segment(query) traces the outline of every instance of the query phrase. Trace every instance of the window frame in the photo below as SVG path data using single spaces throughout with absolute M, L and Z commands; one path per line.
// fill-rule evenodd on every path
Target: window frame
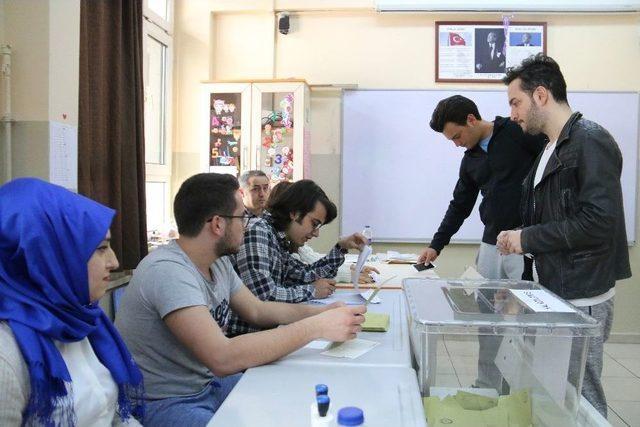
M 170 221 L 171 209 L 170 197 L 171 191 L 172 165 L 172 156 L 173 150 L 172 137 L 173 129 L 172 125 L 173 97 L 172 85 L 173 67 L 173 38 L 170 32 L 156 23 L 156 18 L 167 23 L 151 10 L 151 14 L 155 16 L 154 20 L 149 19 L 145 12 L 145 19 L 143 23 L 143 76 L 145 104 L 147 95 L 147 84 L 146 77 L 149 70 L 149 62 L 148 49 L 149 37 L 154 39 L 166 46 L 165 67 L 165 81 L 164 88 L 165 92 L 164 113 L 164 144 L 162 156 L 165 164 L 145 163 L 145 182 L 161 182 L 165 184 L 165 202 L 163 208 L 163 217 Z M 170 17 L 173 12 L 173 1 L 170 1 Z M 144 0 L 145 6 L 148 0 Z
M 165 31 L 167 34 L 172 35 L 173 33 L 174 17 L 174 0 L 167 0 L 168 6 L 168 19 L 164 19 L 149 7 L 149 0 L 143 0 L 143 15 L 146 20 L 154 24 L 158 27 Z

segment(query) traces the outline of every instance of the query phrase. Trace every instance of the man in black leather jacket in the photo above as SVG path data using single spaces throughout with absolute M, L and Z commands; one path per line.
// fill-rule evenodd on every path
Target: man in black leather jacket
M 609 334 L 613 317 L 614 282 L 631 276 L 625 227 L 621 185 L 622 157 L 618 145 L 608 131 L 597 124 L 583 118 L 579 112 L 573 112 L 567 102 L 566 83 L 558 65 L 552 58 L 539 54 L 523 61 L 522 65 L 508 71 L 503 81 L 507 84 L 512 119 L 530 134 L 546 134 L 550 141 L 524 182 L 522 208 L 524 229 L 500 232 L 497 245 L 503 253 L 523 253 L 533 255 L 540 283 L 601 322 L 604 336 L 591 339 L 588 351 L 582 393 L 604 417 L 607 413 L 606 400 L 600 379 L 602 369 L 603 345 Z

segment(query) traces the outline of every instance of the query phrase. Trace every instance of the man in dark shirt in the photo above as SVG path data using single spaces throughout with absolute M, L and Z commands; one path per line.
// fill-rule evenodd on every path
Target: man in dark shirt
M 496 239 L 504 224 L 512 224 L 512 229 L 522 224 L 519 208 L 522 182 L 544 144 L 543 138 L 525 135 L 519 126 L 507 118 L 498 117 L 492 122 L 482 119 L 474 102 L 465 97 L 457 95 L 440 101 L 433 113 L 430 124 L 431 128 L 441 133 L 458 147 L 464 147 L 466 151 L 460 165 L 459 177 L 453 193 L 453 198 L 441 223 L 429 246 L 421 253 L 418 262 L 427 264 L 435 260 L 472 211 L 479 192 L 484 196 L 479 209 L 481 219 L 485 226 L 477 260 L 477 269 L 482 276 L 489 279 L 521 279 L 524 268 L 523 256 L 514 254 L 501 256 L 496 247 Z M 495 363 L 496 353 L 502 339 L 489 333 L 479 338 L 478 377 L 474 386 L 482 388 L 493 388 L 502 393 L 508 393 L 502 380 L 502 376 Z M 483 291 L 484 298 L 494 300 L 493 292 Z
M 419 263 L 429 263 L 435 260 L 472 211 L 479 192 L 484 196 L 480 208 L 480 217 L 485 226 L 477 261 L 478 273 L 491 280 L 504 278 L 521 279 L 524 266 L 522 256 L 501 256 L 496 247 L 497 234 L 504 229 L 511 229 L 521 225 L 520 208 L 522 182 L 544 145 L 544 137 L 525 135 L 519 126 L 507 118 L 497 117 L 492 123 L 482 119 L 474 102 L 465 97 L 457 95 L 440 101 L 433 113 L 430 124 L 431 128 L 441 133 L 458 147 L 467 149 L 460 165 L 459 178 L 453 192 L 453 198 L 441 223 L 429 246 L 420 254 Z M 503 228 L 507 224 L 512 224 L 507 228 Z

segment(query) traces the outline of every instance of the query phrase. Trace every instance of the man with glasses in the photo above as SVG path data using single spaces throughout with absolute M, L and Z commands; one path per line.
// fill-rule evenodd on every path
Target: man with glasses
M 180 235 L 178 239 L 151 252 L 138 266 L 123 298 L 116 319 L 116 325 L 144 376 L 146 407 L 144 425 L 149 426 L 201 426 L 207 423 L 239 379 L 240 371 L 276 360 L 316 339 L 344 341 L 354 338 L 361 328 L 366 307 L 333 305 L 326 307 L 260 301 L 242 284 L 226 255 L 236 253 L 243 240 L 244 208 L 236 179 L 232 176 L 211 173 L 196 175 L 186 180 L 178 191 L 174 203 L 174 212 Z M 230 309 L 251 324 L 261 328 L 275 328 L 270 330 L 235 338 L 227 338 L 224 333 L 228 326 Z
M 269 179 L 263 171 L 259 170 L 251 170 L 242 174 L 239 179 L 240 187 L 242 195 L 242 199 L 245 209 L 245 215 L 251 218 L 257 218 L 261 217 L 264 211 L 268 197 L 270 192 Z
M 340 239 L 325 257 L 312 264 L 306 264 L 291 256 L 290 250 L 292 246 L 301 246 L 311 239 L 318 236 L 320 227 L 333 221 L 337 215 L 337 209 L 320 187 L 311 180 L 302 180 L 294 183 L 269 206 L 269 210 L 259 219 L 251 224 L 245 233 L 244 241 L 237 255 L 232 257 L 235 268 L 244 283 L 261 300 L 295 303 L 302 302 L 318 297 L 325 297 L 332 292 L 335 285 L 330 282 L 317 279 L 335 276 L 339 267 L 344 261 L 344 255 L 350 249 L 361 249 L 366 243 L 365 237 L 358 233 Z M 238 313 L 232 312 L 227 336 L 234 336 L 263 329 L 242 320 Z

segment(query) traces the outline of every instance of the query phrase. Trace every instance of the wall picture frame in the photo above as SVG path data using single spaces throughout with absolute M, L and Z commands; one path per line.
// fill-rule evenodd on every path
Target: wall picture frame
M 547 42 L 546 37 L 546 22 L 514 22 L 484 21 L 437 21 L 435 27 L 436 34 L 435 65 L 435 82 L 491 83 L 500 82 L 508 68 L 519 65 L 525 58 L 540 52 L 546 53 Z

